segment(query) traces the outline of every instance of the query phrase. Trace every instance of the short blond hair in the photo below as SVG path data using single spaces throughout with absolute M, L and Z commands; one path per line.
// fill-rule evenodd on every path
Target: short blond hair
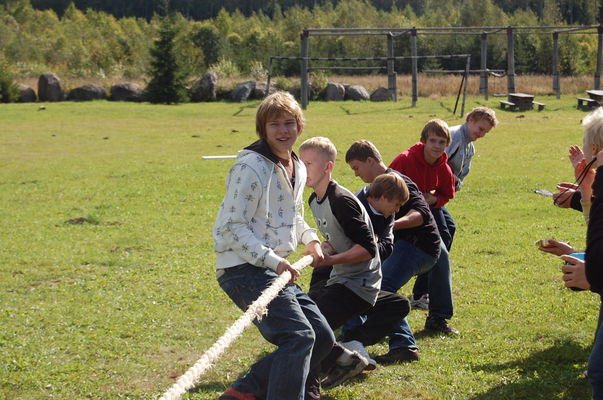
M 496 116 L 495 111 L 490 108 L 484 106 L 480 106 L 475 108 L 466 115 L 466 119 L 467 123 L 472 118 L 474 121 L 487 120 L 493 128 L 497 126 L 498 122 Z
M 335 146 L 329 138 L 317 136 L 306 140 L 300 145 L 299 151 L 308 150 L 315 150 L 320 153 L 325 157 L 327 161 L 331 161 L 334 163 L 336 160 L 337 155 L 337 151 Z
M 304 119 L 303 112 L 299 104 L 290 93 L 282 91 L 277 91 L 266 97 L 259 106 L 256 115 L 256 132 L 261 139 L 266 139 L 266 124 L 270 118 L 278 116 L 284 113 L 289 113 L 296 119 L 298 137 L 303 131 L 305 122 Z
M 446 147 L 451 143 L 451 137 L 450 130 L 447 123 L 440 119 L 432 119 L 426 123 L 422 130 L 420 142 L 426 143 L 429 134 L 432 133 L 447 140 Z
M 382 197 L 382 196 L 389 200 L 397 200 L 404 205 L 409 200 L 409 192 L 408 187 L 404 180 L 396 173 L 391 172 L 382 174 L 376 177 L 369 187 L 368 196 L 378 199 Z
M 583 118 L 582 123 L 584 130 L 584 147 L 594 144 L 598 145 L 600 149 L 603 149 L 603 107 L 599 107 L 593 111 Z

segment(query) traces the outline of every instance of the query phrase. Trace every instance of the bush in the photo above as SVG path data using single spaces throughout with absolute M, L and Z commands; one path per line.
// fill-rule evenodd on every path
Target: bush
M 19 97 L 19 90 L 17 85 L 14 80 L 14 76 L 10 70 L 8 64 L 5 60 L 0 60 L 0 102 L 6 103 L 18 101 Z
M 237 67 L 231 60 L 221 57 L 217 63 L 210 66 L 208 71 L 213 72 L 217 75 L 219 79 L 230 78 L 235 78 L 240 76 L 240 73 Z

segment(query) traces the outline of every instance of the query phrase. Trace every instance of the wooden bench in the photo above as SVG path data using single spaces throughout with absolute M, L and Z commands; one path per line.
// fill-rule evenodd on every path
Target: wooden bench
M 544 109 L 545 105 L 544 103 L 536 102 L 534 100 L 533 104 L 538 106 L 538 111 L 542 111 Z
M 516 104 L 509 101 L 503 100 L 499 100 L 500 106 L 500 108 L 504 110 L 505 109 L 515 110 L 517 107 L 517 105 Z
M 598 106 L 599 105 L 597 101 L 593 99 L 589 98 L 577 98 L 577 108 L 580 109 L 585 109 L 589 110 L 594 108 Z

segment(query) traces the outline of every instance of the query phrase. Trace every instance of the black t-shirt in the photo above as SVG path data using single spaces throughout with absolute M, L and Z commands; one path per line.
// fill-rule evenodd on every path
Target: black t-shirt
M 429 207 L 417 185 L 408 177 L 393 169 L 389 168 L 385 172 L 392 172 L 397 174 L 403 178 L 409 189 L 409 199 L 406 204 L 401 207 L 399 211 L 395 216 L 396 220 L 406 215 L 412 209 L 418 211 L 423 218 L 423 224 L 419 226 L 411 228 L 394 230 L 394 241 L 404 240 L 412 244 L 431 256 L 438 257 L 440 252 L 440 235 L 435 221 Z

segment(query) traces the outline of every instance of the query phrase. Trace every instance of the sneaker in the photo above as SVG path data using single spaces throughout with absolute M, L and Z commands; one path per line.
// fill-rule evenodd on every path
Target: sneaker
M 336 365 L 330 370 L 328 375 L 324 381 L 320 384 L 326 389 L 329 389 L 338 386 L 346 380 L 351 378 L 361 373 L 368 365 L 368 361 L 355 350 L 352 354 L 347 356 L 347 361 L 345 358 L 343 362 L 338 360 Z
M 364 369 L 368 371 L 376 369 L 377 363 L 373 358 L 371 358 L 363 344 L 360 341 L 354 340 L 350 341 L 344 342 L 339 343 L 344 347 L 351 351 L 356 351 L 368 361 L 368 366 Z
M 231 386 L 227 388 L 225 392 L 219 397 L 219 400 L 256 400 L 256 396 L 251 393 L 243 393 L 238 391 Z
M 376 356 L 375 359 L 379 364 L 384 364 L 384 365 L 396 363 L 401 363 L 417 361 L 419 360 L 419 351 L 415 348 L 402 347 L 400 348 L 396 348 L 389 350 L 389 352 L 380 356 Z
M 411 310 L 416 309 L 428 311 L 429 309 L 429 296 L 428 294 L 424 294 L 416 300 L 414 297 L 410 300 Z
M 440 317 L 434 317 L 428 316 L 425 323 L 425 329 L 430 330 L 436 331 L 447 334 L 452 334 L 457 335 L 461 333 L 449 324 L 444 318 Z

